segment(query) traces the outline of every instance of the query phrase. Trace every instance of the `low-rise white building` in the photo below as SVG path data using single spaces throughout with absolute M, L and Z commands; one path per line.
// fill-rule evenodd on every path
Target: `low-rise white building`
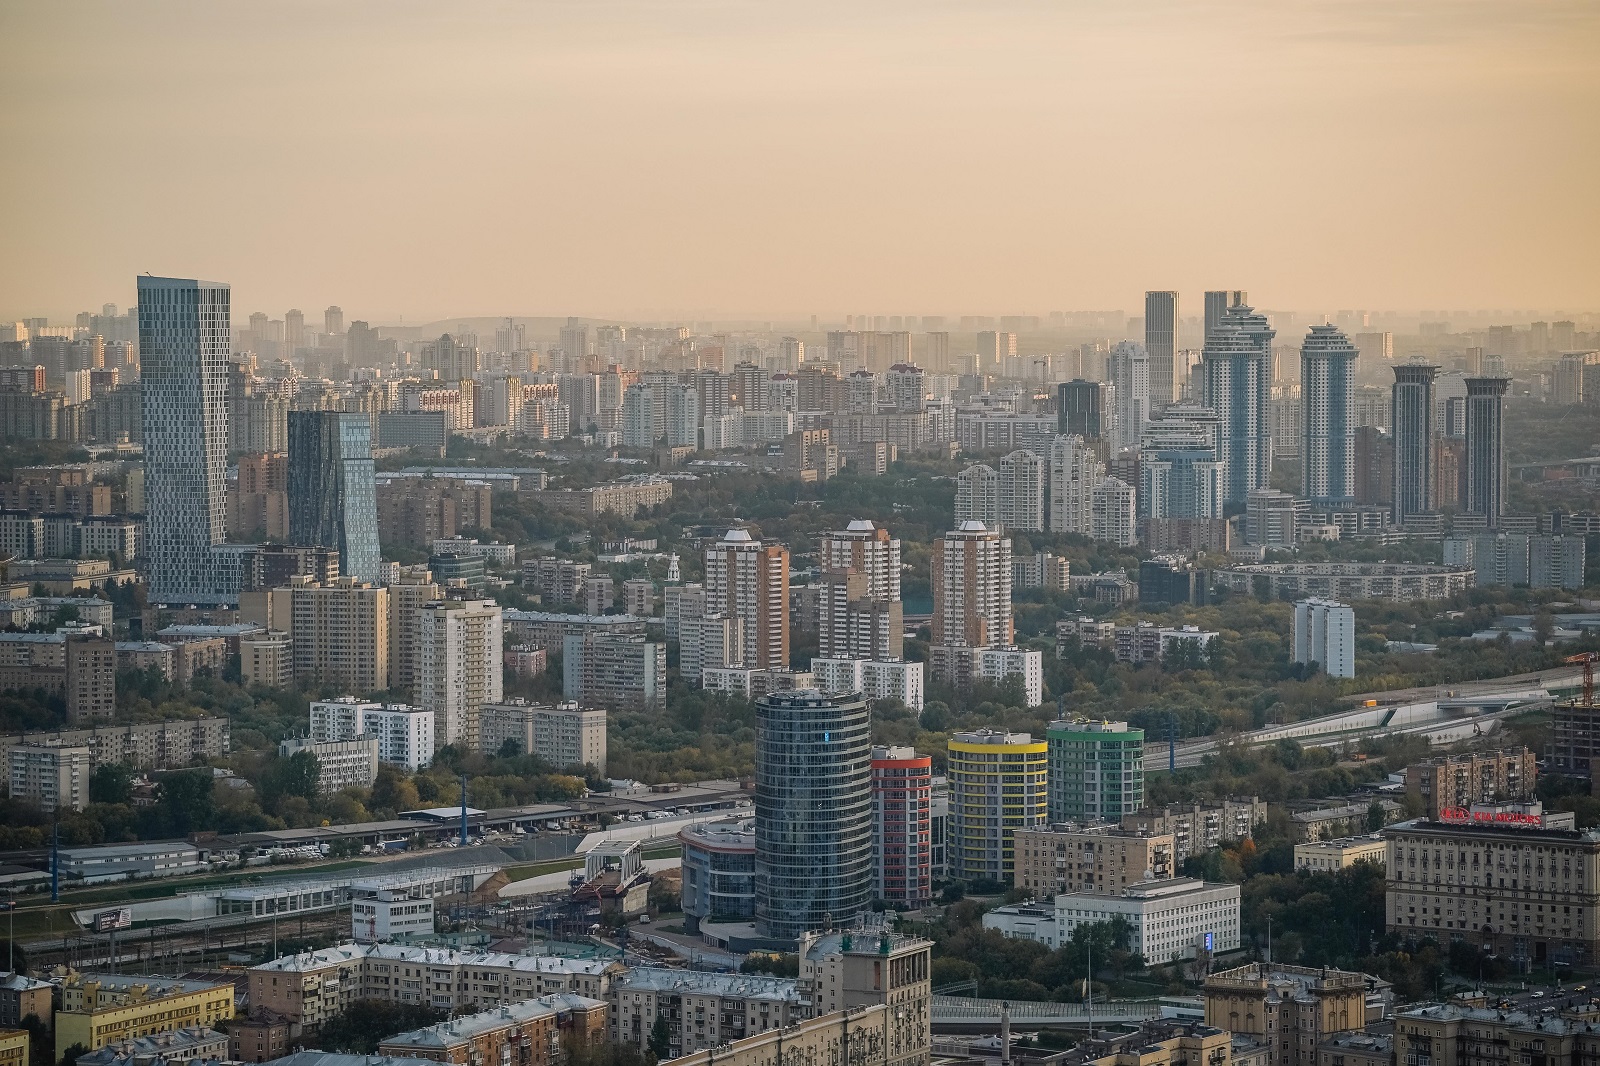
M 516 563 L 516 546 L 494 542 L 482 543 L 473 538 L 453 537 L 433 539 L 432 550 L 435 555 L 455 554 L 484 558 L 488 563 L 498 566 L 510 566 Z
M 1128 947 L 1153 964 L 1168 962 L 1176 957 L 1193 958 L 1199 950 L 1217 954 L 1237 949 L 1240 944 L 1239 920 L 1240 890 L 1237 884 L 1213 884 L 1186 877 L 1145 882 L 1118 893 L 1082 892 L 1057 895 L 1052 909 L 1048 904 L 1034 903 L 998 908 L 984 916 L 984 927 L 1000 930 L 1006 936 L 1037 940 L 1054 949 L 1071 940 L 1074 930 L 1081 925 L 1101 924 L 1121 916 L 1130 926 Z
M 288 738 L 279 743 L 279 756 L 289 758 L 302 751 L 308 752 L 318 759 L 319 770 L 318 791 L 324 794 L 334 793 L 351 786 L 367 788 L 372 786 L 377 776 L 379 741 L 375 736 L 364 735 L 349 740 L 329 741 L 317 741 L 304 738 Z
M 350 741 L 365 735 L 378 739 L 378 760 L 414 771 L 429 764 L 434 750 L 434 712 L 402 704 L 381 704 L 347 696 L 329 700 L 311 702 L 309 712 L 310 724 L 308 739 L 318 742 Z
M 1358 862 L 1372 862 L 1382 868 L 1386 861 L 1386 845 L 1381 836 L 1373 835 L 1349 837 L 1295 844 L 1293 853 L 1295 869 L 1316 872 L 1332 872 L 1347 868 Z
M 1034 707 L 1043 703 L 1042 686 L 1042 652 L 1012 647 L 984 647 L 973 650 L 973 678 L 1000 683 L 1013 676 L 1020 676 L 1027 706 Z
M 168 842 L 164 843 L 144 843 L 61 849 L 59 860 L 62 876 L 83 885 L 143 878 L 179 876 L 204 870 L 198 849 L 186 843 Z
M 435 907 L 433 898 L 415 898 L 406 891 L 383 890 L 373 897 L 351 901 L 353 939 L 360 943 L 377 943 L 391 940 L 398 936 L 425 935 L 435 932 Z
M 812 658 L 810 669 L 819 690 L 825 693 L 860 693 L 870 699 L 893 699 L 918 712 L 924 708 L 924 663 L 899 660 L 876 660 L 828 658 Z

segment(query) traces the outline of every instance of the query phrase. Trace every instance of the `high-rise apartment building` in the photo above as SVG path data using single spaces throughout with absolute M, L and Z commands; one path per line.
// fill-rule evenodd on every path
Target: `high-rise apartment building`
M 1049 525 L 1050 531 L 1090 535 L 1092 527 L 1092 498 L 1094 489 L 1105 476 L 1105 467 L 1085 437 L 1072 435 L 1055 437 L 1051 444 L 1049 458 Z
M 1046 476 L 1046 462 L 1038 455 L 1028 450 L 1018 450 L 1005 455 L 998 463 L 996 499 L 998 524 L 1005 531 L 1043 531 L 1046 527 L 1045 490 Z
M 1075 379 L 1057 385 L 1058 409 L 1058 429 L 1061 436 L 1076 436 L 1091 444 L 1102 439 L 1102 412 L 1104 387 L 1100 382 Z M 1146 376 L 1148 380 L 1149 360 L 1146 356 Z
M 1301 346 L 1302 456 L 1302 496 L 1319 506 L 1347 506 L 1355 501 L 1355 457 L 1351 403 L 1354 387 L 1355 362 L 1360 352 L 1336 326 L 1313 325 Z
M 977 522 L 966 522 L 934 541 L 932 561 L 932 591 L 934 607 L 931 623 L 933 645 L 947 647 L 1008 646 L 1015 640 L 1011 607 L 1011 539 Z
M 68 721 L 74 725 L 89 725 L 114 718 L 116 710 L 116 645 L 114 641 L 97 637 L 69 637 L 65 640 L 64 657 L 65 702 Z
M 949 333 L 940 331 L 925 333 L 923 364 L 935 374 L 946 374 L 951 372 L 949 344 Z
M 86 746 L 67 746 L 48 744 L 19 744 L 8 748 L 9 796 L 34 803 L 44 815 L 62 811 L 80 811 L 89 801 L 89 781 L 92 770 L 91 749 Z
M 519 752 L 534 756 L 559 769 L 577 766 L 592 766 L 601 773 L 605 773 L 607 754 L 607 710 L 599 707 L 582 707 L 576 702 L 564 702 L 554 705 L 531 704 L 518 698 L 507 703 L 485 705 L 480 711 L 480 750 L 489 755 L 501 751 L 509 739 Z
M 873 888 L 873 813 L 870 717 L 865 701 L 851 695 L 826 696 L 814 691 L 772 692 L 756 701 L 755 775 L 756 865 L 756 923 L 761 935 L 786 941 L 834 923 L 844 923 L 869 909 Z
M 1204 335 L 1207 340 L 1211 333 L 1223 319 L 1229 309 L 1246 304 L 1248 300 L 1248 294 L 1242 290 L 1207 290 L 1204 296 Z
M 930 756 L 920 755 L 911 747 L 875 746 L 871 753 L 873 812 L 873 844 L 876 899 L 917 909 L 932 901 L 932 773 Z
M 436 745 L 452 744 L 476 751 L 479 747 L 479 712 L 485 704 L 500 702 L 503 697 L 503 610 L 493 601 L 451 599 L 425 604 L 416 613 L 415 704 L 434 713 Z
M 976 369 L 979 374 L 1000 372 L 1008 365 L 1008 361 L 1017 355 L 1017 341 L 1015 333 L 990 331 L 982 331 L 977 334 L 978 362 Z
M 1130 547 L 1137 544 L 1136 492 L 1133 486 L 1116 477 L 1105 477 L 1095 485 L 1090 498 L 1091 521 L 1090 536 L 1097 540 L 1107 541 L 1121 546 Z
M 344 334 L 344 320 L 342 308 L 336 305 L 330 305 L 324 311 L 324 334 L 329 337 L 335 337 Z
M 1504 434 L 1504 401 L 1511 379 L 1502 377 L 1474 377 L 1467 379 L 1466 450 L 1466 497 L 1463 510 L 1468 514 L 1482 516 L 1490 528 L 1497 527 L 1504 512 L 1507 480 Z
M 307 739 L 315 743 L 334 743 L 351 741 L 363 736 L 372 737 L 378 741 L 377 756 L 379 760 L 414 772 L 430 763 L 435 749 L 433 712 L 403 704 L 364 701 L 355 697 L 346 696 L 324 701 L 312 701 L 309 706 L 309 726 Z
M 417 614 L 425 605 L 443 599 L 444 591 L 424 565 L 403 568 L 398 579 L 387 586 L 390 616 L 389 624 L 391 687 L 400 691 L 411 692 L 416 685 L 417 637 Z
M 900 542 L 868 520 L 851 521 L 846 530 L 823 534 L 819 550 L 819 565 L 822 572 L 818 598 L 819 656 L 849 659 L 899 659 L 903 652 L 903 608 L 900 601 Z
M 1047 744 L 1033 739 L 1030 734 L 985 730 L 952 733 L 948 745 L 946 774 L 949 784 L 949 810 L 946 839 L 948 874 L 958 880 L 1009 883 L 1014 875 L 1015 833 L 1045 823 L 1047 810 Z
M 382 563 L 378 538 L 374 465 L 371 453 L 371 420 L 366 414 L 323 411 L 293 411 L 288 414 L 289 447 L 288 498 L 293 502 L 290 511 L 290 540 L 296 544 L 337 548 L 341 574 L 369 582 L 379 582 Z
M 969 522 L 978 522 L 991 527 L 999 528 L 999 486 L 998 475 L 994 467 L 983 463 L 975 463 L 962 469 L 956 476 L 957 486 L 954 507 L 954 520 L 959 525 Z
M 1214 329 L 1209 330 L 1203 354 L 1204 405 L 1215 412 L 1219 420 L 1219 460 L 1226 464 L 1226 503 L 1243 504 L 1251 490 L 1266 487 L 1270 480 L 1272 448 L 1267 412 L 1271 383 L 1271 343 L 1275 333 L 1262 316 L 1243 304 L 1228 308 Z
M 388 589 L 344 577 L 324 586 L 302 576 L 293 578 L 287 590 L 289 630 L 294 651 L 294 675 L 297 682 L 318 681 L 331 683 L 349 693 L 366 694 L 390 687 Z M 282 625 L 273 606 L 273 625 Z M 275 602 L 283 593 L 269 593 Z
M 224 283 L 144 276 L 137 278 L 146 510 L 145 548 L 150 570 L 148 599 L 153 603 L 215 604 L 232 602 L 238 591 L 231 586 L 229 570 L 213 560 L 212 546 L 224 540 L 226 528 L 226 479 L 228 360 L 231 345 L 230 288 Z
M 1145 427 L 1139 454 L 1140 493 L 1138 498 L 1140 517 L 1150 519 L 1219 519 L 1223 518 L 1224 466 L 1217 458 L 1218 419 L 1208 408 L 1176 403 Z
M 1150 403 L 1158 409 L 1177 400 L 1180 383 L 1175 380 L 1174 363 L 1176 347 L 1176 334 L 1179 318 L 1179 294 L 1175 291 L 1147 291 L 1145 297 L 1145 349 L 1147 353 Z
M 741 619 L 744 631 L 744 667 L 756 670 L 789 668 L 789 551 L 783 545 L 764 545 L 743 529 L 734 529 L 706 548 L 704 584 L 708 610 Z
M 1419 516 L 1435 511 L 1434 379 L 1439 367 L 1418 363 L 1411 363 L 1394 366 L 1395 379 L 1392 389 L 1393 490 L 1392 499 L 1394 525 L 1402 526 Z
M 590 632 L 566 634 L 563 643 L 563 696 L 582 705 L 649 710 L 663 708 L 666 698 L 666 644 L 644 640 L 642 636 Z
M 1434 758 L 1406 767 L 1404 774 L 1407 794 L 1420 800 L 1423 813 L 1429 819 L 1439 819 L 1443 809 L 1466 808 L 1479 804 L 1534 801 L 1537 797 L 1538 758 L 1527 747 L 1511 747 L 1507 749 L 1464 753 Z
M 1049 822 L 1113 823 L 1139 810 L 1144 804 L 1144 732 L 1125 723 L 1078 719 L 1052 722 L 1046 730 L 1049 768 Z
M 1115 411 L 1113 448 L 1117 451 L 1138 446 L 1144 427 L 1152 415 L 1151 361 L 1145 347 L 1134 342 L 1124 341 L 1113 346 L 1108 359 L 1108 371 L 1113 389 Z
M 297 350 L 306 346 L 305 316 L 303 311 L 294 307 L 285 313 L 284 322 L 284 347 L 286 356 L 292 358 Z
M 1351 678 L 1355 677 L 1355 612 L 1349 605 L 1318 598 L 1311 598 L 1294 603 L 1293 632 L 1293 662 L 1304 664 L 1318 663 L 1330 677 Z

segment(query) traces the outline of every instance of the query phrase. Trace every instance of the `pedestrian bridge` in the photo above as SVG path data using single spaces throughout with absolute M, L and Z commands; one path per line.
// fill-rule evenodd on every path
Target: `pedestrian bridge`
M 1026 1001 L 1012 1001 L 936 995 L 932 997 L 932 1022 L 933 1026 L 970 1027 L 999 1027 L 1002 1004 L 1009 1007 L 1011 1022 L 1014 1027 L 1048 1026 L 1087 1026 L 1091 1016 L 1083 1003 Z M 1097 1023 L 1137 1023 L 1163 1015 L 1163 1004 L 1158 1000 L 1101 1002 L 1093 1004 L 1092 1018 Z

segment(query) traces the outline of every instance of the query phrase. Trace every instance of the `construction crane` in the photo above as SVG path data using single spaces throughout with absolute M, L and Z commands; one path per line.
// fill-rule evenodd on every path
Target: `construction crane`
M 1581 665 L 1583 669 L 1582 692 L 1583 706 L 1594 706 L 1594 664 L 1600 660 L 1600 653 L 1591 651 L 1578 654 L 1565 658 L 1564 662 L 1568 664 Z

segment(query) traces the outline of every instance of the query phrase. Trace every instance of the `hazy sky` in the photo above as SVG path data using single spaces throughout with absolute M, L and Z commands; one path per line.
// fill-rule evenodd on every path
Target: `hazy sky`
M 1600 5 L 1590 0 L 1332 0 L 1328 2 L 809 0 L 486 2 L 9 0 L 1 6 L 0 318 L 130 304 L 138 271 L 231 281 L 237 314 L 342 304 L 348 317 L 393 321 L 495 313 L 603 315 L 1039 313 L 1060 309 L 1140 308 L 1145 288 L 1179 288 L 1196 314 L 1204 287 L 1246 287 L 1258 305 L 1282 308 L 1592 308 L 1600 303 Z

